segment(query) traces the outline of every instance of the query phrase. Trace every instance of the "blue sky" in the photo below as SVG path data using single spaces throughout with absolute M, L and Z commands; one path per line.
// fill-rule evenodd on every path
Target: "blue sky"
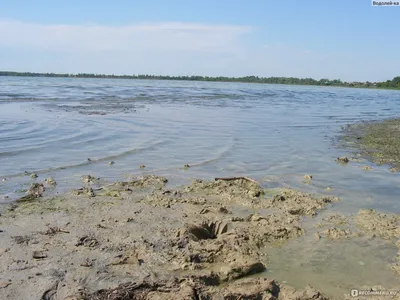
M 385 80 L 400 75 L 400 7 L 373 7 L 370 0 L 337 0 L 333 1 L 297 0 L 276 1 L 264 0 L 220 0 L 208 1 L 152 0 L 140 1 L 116 0 L 112 1 L 74 0 L 1 0 L 0 5 L 0 70 L 47 72 L 137 74 L 201 75 L 220 76 L 286 76 L 324 78 L 348 80 Z

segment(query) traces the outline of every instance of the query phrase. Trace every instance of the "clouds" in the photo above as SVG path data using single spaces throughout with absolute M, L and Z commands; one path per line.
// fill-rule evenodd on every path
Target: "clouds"
M 241 36 L 251 32 L 251 28 L 244 26 L 218 26 L 184 23 L 154 23 L 124 26 L 78 25 L 46 25 L 34 24 L 12 21 L 0 21 L 0 46 L 17 47 L 28 47 L 36 50 L 74 52 L 80 53 L 87 52 L 118 51 L 124 51 L 141 52 L 150 50 L 165 51 L 192 51 L 197 52 L 208 51 L 219 52 L 230 51 Z
M 338 52 L 326 52 L 311 50 L 307 48 L 279 43 L 275 44 L 266 44 L 261 47 L 248 49 L 247 53 L 236 58 L 236 63 L 241 66 L 241 70 L 247 74 L 253 74 L 265 76 L 299 77 L 302 78 L 309 77 L 317 79 L 325 78 L 330 79 L 340 79 L 344 81 L 385 81 L 399 75 L 400 65 L 400 57 L 378 56 L 374 56 L 366 52 L 361 52 L 349 50 Z
M 6 70 L 42 72 L 138 74 L 184 75 L 239 76 L 253 75 L 262 76 L 283 76 L 325 78 L 340 78 L 344 80 L 385 80 L 395 76 L 400 67 L 400 58 L 371 57 L 362 53 L 322 53 L 296 45 L 280 44 L 265 38 L 269 33 L 248 26 L 216 25 L 172 22 L 162 23 L 145 23 L 121 26 L 107 26 L 94 24 L 74 25 L 47 25 L 8 20 L 0 21 L 0 69 Z

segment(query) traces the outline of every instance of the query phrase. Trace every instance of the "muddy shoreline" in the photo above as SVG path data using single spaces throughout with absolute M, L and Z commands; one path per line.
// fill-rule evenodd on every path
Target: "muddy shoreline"
M 268 253 L 265 246 L 279 247 L 308 233 L 302 224 L 305 218 L 312 218 L 341 200 L 333 196 L 309 194 L 290 189 L 266 190 L 250 178 L 221 178 L 211 181 L 195 180 L 190 185 L 169 189 L 167 178 L 150 175 L 135 178 L 130 181 L 99 185 L 96 177 L 88 176 L 82 177 L 82 187 L 66 194 L 54 197 L 46 196 L 46 189 L 54 180 L 32 185 L 28 195 L 14 203 L 4 206 L 0 220 L 1 261 L 0 298 L 7 299 L 207 299 L 363 299 L 344 294 L 336 298 L 315 289 L 310 285 L 297 290 L 286 284 L 275 280 L 265 271 L 268 267 Z M 373 210 L 361 210 L 356 216 L 335 214 L 319 223 L 315 239 L 328 239 L 334 242 L 357 237 L 376 238 L 384 239 L 400 247 L 400 216 L 383 214 Z M 400 252 L 397 262 L 392 265 L 393 273 L 400 275 Z
M 340 138 L 340 146 L 354 150 L 356 156 L 352 159 L 357 159 L 361 157 L 365 158 L 379 165 L 390 165 L 389 170 L 392 172 L 400 172 L 400 119 L 394 118 L 380 121 L 362 122 L 346 126 L 343 130 L 343 134 Z M 343 163 L 349 162 L 349 158 L 344 157 L 338 158 L 338 162 Z

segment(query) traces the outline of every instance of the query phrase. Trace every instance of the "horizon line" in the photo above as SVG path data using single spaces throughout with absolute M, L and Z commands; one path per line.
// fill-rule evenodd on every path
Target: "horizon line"
M 84 72 L 74 73 L 42 72 L 20 71 L 0 70 L 0 76 L 11 76 L 15 75 L 19 76 L 30 77 L 30 76 L 35 77 L 38 75 L 45 77 L 51 77 L 55 76 L 64 77 L 76 77 L 97 78 L 112 77 L 110 78 L 143 79 L 139 77 L 147 77 L 157 79 L 167 78 L 172 79 L 177 79 L 181 78 L 190 79 L 194 81 L 197 79 L 224 79 L 229 80 L 252 79 L 264 80 L 269 79 L 287 79 L 306 80 L 310 80 L 318 82 L 325 81 L 330 82 L 351 83 L 379 83 L 383 82 L 392 81 L 390 79 L 383 81 L 343 81 L 338 78 L 333 79 L 325 78 L 321 78 L 317 79 L 310 77 L 277 76 L 260 76 L 256 75 L 234 76 L 225 76 L 221 75 L 219 76 L 197 75 L 178 75 L 134 74 L 126 74 L 118 75 L 114 74 L 98 73 L 88 73 Z M 397 76 L 393 77 L 396 78 Z

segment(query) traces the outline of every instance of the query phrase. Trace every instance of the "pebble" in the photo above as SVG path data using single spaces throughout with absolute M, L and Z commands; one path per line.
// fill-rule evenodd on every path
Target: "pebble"
M 45 253 L 43 252 L 45 251 L 33 251 L 32 257 L 36 259 L 40 259 L 47 258 L 47 254 Z
M 348 163 L 349 161 L 349 159 L 348 158 L 343 156 L 344 157 L 338 157 L 337 160 L 338 162 L 343 163 Z
M 228 209 L 224 207 L 220 207 L 219 210 L 220 213 L 227 214 L 229 213 Z
M 369 166 L 363 166 L 362 169 L 366 171 L 370 170 L 373 168 Z
M 5 253 L 9 251 L 9 248 L 0 248 L 0 256 Z
M 9 286 L 10 284 L 11 286 L 11 282 L 3 281 L 1 281 L 0 284 L 0 288 L 5 288 Z
M 50 185 L 56 186 L 54 185 L 56 185 L 56 181 L 51 177 L 49 177 L 45 179 L 46 182 Z

